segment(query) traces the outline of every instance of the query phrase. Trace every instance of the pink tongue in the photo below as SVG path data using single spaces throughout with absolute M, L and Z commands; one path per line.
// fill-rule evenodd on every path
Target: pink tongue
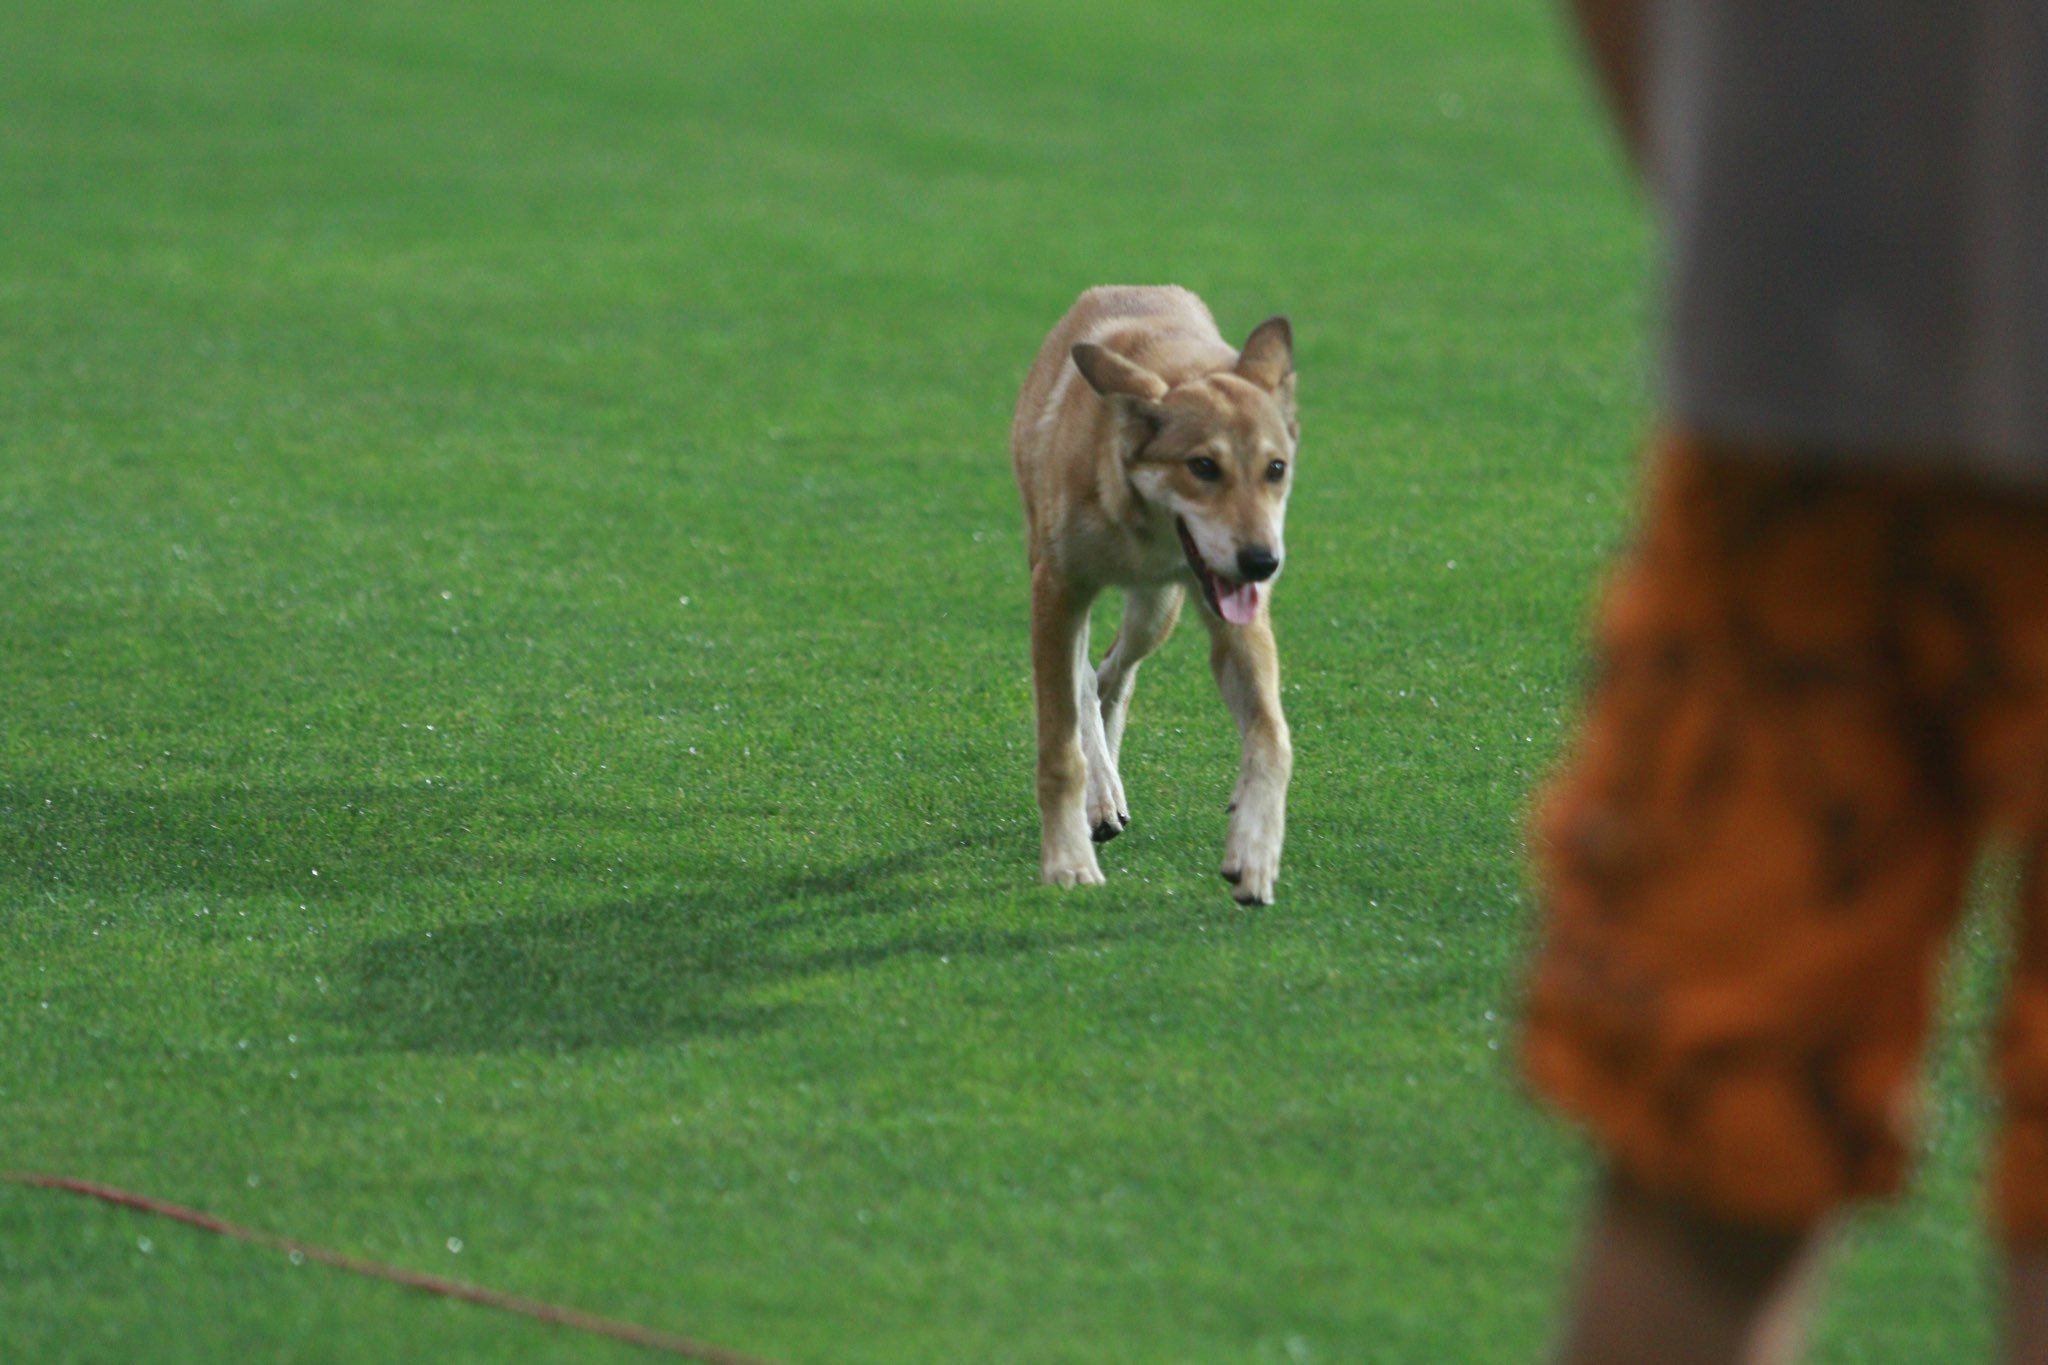
M 1261 584 L 1248 582 L 1226 590 L 1219 579 L 1216 583 L 1219 609 L 1225 620 L 1233 624 L 1248 625 L 1256 618 L 1261 596 Z

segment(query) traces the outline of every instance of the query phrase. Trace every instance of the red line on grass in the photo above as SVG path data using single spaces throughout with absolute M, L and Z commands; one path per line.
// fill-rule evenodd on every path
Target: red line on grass
M 455 1298 L 712 1365 L 774 1365 L 764 1359 L 670 1333 L 484 1287 L 394 1267 L 229 1222 L 203 1211 L 85 1180 L 34 1172 L 0 1172 L 0 1181 L 71 1193 L 181 1222 L 215 1234 L 316 1261 L 356 1274 L 385 1280 L 420 1291 Z

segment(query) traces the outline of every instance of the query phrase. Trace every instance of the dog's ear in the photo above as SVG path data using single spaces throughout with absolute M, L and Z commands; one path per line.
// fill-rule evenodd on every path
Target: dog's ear
M 1235 370 L 1239 376 L 1272 393 L 1277 393 L 1283 383 L 1291 378 L 1294 371 L 1292 330 L 1288 318 L 1283 315 L 1269 318 L 1254 329 L 1243 346 Z
M 1292 331 L 1290 321 L 1283 315 L 1268 319 L 1253 330 L 1242 349 L 1235 371 L 1241 377 L 1265 389 L 1272 394 L 1285 419 L 1290 439 L 1299 441 Z
M 1119 354 L 1092 343 L 1084 342 L 1072 346 L 1073 361 L 1093 389 L 1104 398 L 1126 397 L 1154 404 L 1166 394 L 1169 386 L 1159 376 Z
M 1123 435 L 1125 456 L 1139 450 L 1162 430 L 1166 418 L 1157 403 L 1170 389 L 1166 382 L 1151 371 L 1121 355 L 1094 344 L 1085 342 L 1072 346 L 1074 364 L 1093 389 L 1115 410 Z

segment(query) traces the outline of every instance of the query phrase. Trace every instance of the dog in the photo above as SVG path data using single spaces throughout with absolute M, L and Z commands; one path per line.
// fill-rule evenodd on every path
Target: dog
M 1207 306 L 1191 292 L 1174 286 L 1097 287 L 1082 294 L 1045 340 L 1020 392 L 1011 435 L 1014 470 L 1024 506 L 1031 575 L 1031 652 L 1036 714 L 1036 790 L 1041 819 L 1041 874 L 1045 883 L 1070 887 L 1104 882 L 1093 845 L 1116 837 L 1131 821 L 1117 763 L 1138 665 L 1168 639 L 1191 587 L 1210 635 L 1212 673 L 1241 734 L 1241 756 L 1220 872 L 1241 904 L 1271 904 L 1280 861 L 1293 750 L 1282 708 L 1269 603 L 1284 560 L 1283 521 L 1299 439 L 1291 325 L 1281 316 L 1256 326 L 1239 352 L 1225 343 Z M 1098 669 L 1089 663 L 1088 631 L 1091 602 L 1108 586 L 1126 594 L 1120 630 Z

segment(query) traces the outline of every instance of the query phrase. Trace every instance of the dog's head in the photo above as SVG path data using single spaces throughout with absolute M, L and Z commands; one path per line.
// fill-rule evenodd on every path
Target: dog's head
M 1234 624 L 1251 624 L 1282 566 L 1284 513 L 1299 438 L 1291 328 L 1285 317 L 1274 317 L 1254 328 L 1234 368 L 1169 387 L 1159 376 L 1122 355 L 1087 342 L 1073 346 L 1073 361 L 1092 388 L 1113 406 L 1118 421 L 1118 452 L 1132 486 L 1146 502 L 1172 515 L 1189 565 L 1209 609 Z

